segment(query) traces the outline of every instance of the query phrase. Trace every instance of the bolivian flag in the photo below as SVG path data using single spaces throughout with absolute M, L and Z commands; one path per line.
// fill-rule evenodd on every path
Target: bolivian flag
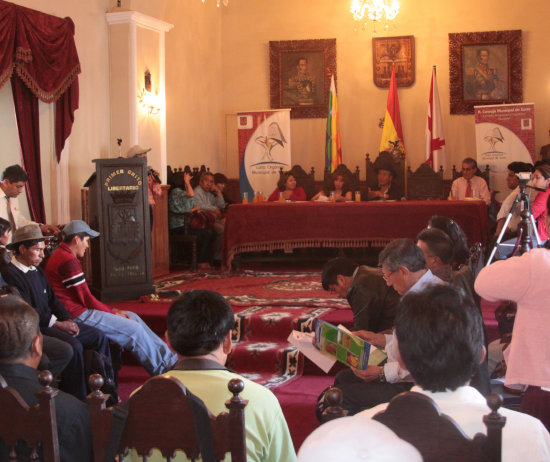
M 405 148 L 401 123 L 399 105 L 395 75 L 395 67 L 393 67 L 391 77 L 388 97 L 383 130 L 379 152 L 386 151 L 391 153 L 394 159 L 403 158 L 405 155 Z
M 329 170 L 332 173 L 342 162 L 342 158 L 341 143 L 339 125 L 338 105 L 334 79 L 334 75 L 332 73 L 327 116 L 326 137 L 326 157 L 325 168 Z

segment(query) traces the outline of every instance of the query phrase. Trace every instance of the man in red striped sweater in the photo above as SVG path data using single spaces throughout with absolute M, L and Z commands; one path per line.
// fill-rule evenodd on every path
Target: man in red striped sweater
M 45 266 L 45 273 L 56 295 L 73 319 L 97 328 L 105 334 L 109 339 L 132 352 L 150 375 L 158 375 L 169 369 L 177 361 L 177 357 L 169 348 L 142 320 L 136 313 L 109 307 L 95 298 L 91 293 L 84 276 L 81 264 L 78 259 L 83 257 L 89 246 L 90 238 L 99 237 L 99 233 L 91 229 L 83 220 L 73 220 L 63 228 L 63 241 L 50 257 Z

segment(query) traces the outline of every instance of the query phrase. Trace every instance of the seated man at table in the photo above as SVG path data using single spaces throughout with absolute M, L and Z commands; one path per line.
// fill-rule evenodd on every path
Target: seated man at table
M 379 157 L 374 164 L 374 168 L 377 175 L 377 182 L 373 185 L 369 185 L 367 196 L 367 200 L 400 200 L 403 195 L 403 192 L 400 186 L 394 181 L 396 174 L 394 169 L 389 160 Z
M 214 229 L 216 233 L 214 256 L 214 263 L 220 262 L 222 257 L 222 251 L 223 237 L 225 225 L 225 219 L 221 213 L 226 207 L 222 192 L 215 186 L 213 173 L 205 172 L 200 175 L 199 186 L 197 186 L 194 191 L 195 202 L 202 210 L 211 211 L 215 216 L 215 220 Z
M 487 430 L 482 420 L 490 411 L 483 396 L 475 389 L 469 385 L 470 379 L 485 356 L 483 333 L 483 321 L 478 309 L 456 287 L 439 285 L 430 287 L 420 293 L 407 294 L 401 301 L 399 314 L 396 320 L 396 332 L 400 362 L 409 370 L 416 384 L 411 390 L 426 395 L 435 401 L 441 412 L 451 417 L 471 439 L 478 432 L 486 434 Z M 506 418 L 506 423 L 502 431 L 502 462 L 523 461 L 550 461 L 550 435 L 539 420 L 531 416 L 501 407 L 498 412 Z M 387 402 L 354 416 L 357 425 L 386 408 Z
M 36 370 L 41 359 L 42 351 L 42 336 L 39 326 L 39 318 L 35 310 L 20 298 L 13 295 L 0 297 L 0 373 L 8 386 L 16 390 L 30 407 L 39 403 L 35 393 L 43 388 L 38 379 Z M 70 395 L 59 391 L 54 399 L 61 462 L 92 461 L 92 439 L 88 409 L 86 405 Z M 0 460 L 8 461 L 8 451 L 0 437 Z M 4 414 L 1 418 L 10 418 L 9 411 L 3 409 Z M 27 457 L 15 460 L 28 460 L 28 453 Z
M 224 402 L 231 397 L 226 385 L 233 378 L 238 378 L 244 381 L 244 388 L 240 396 L 249 402 L 244 411 L 245 417 L 247 460 L 251 462 L 293 462 L 296 458 L 295 451 L 285 419 L 278 401 L 270 390 L 227 369 L 225 365 L 232 348 L 231 333 L 235 322 L 232 308 L 220 294 L 209 290 L 193 290 L 187 292 L 171 305 L 167 318 L 167 340 L 172 348 L 177 352 L 179 361 L 173 369 L 165 374 L 179 380 L 204 402 L 209 411 L 215 415 L 227 411 Z
M 453 181 L 449 198 L 453 198 L 456 200 L 464 200 L 470 198 L 477 198 L 483 200 L 488 206 L 491 202 L 491 196 L 486 181 L 481 177 L 475 174 L 478 172 L 477 163 L 475 159 L 468 157 L 463 160 L 462 165 L 462 176 Z
M 324 289 L 336 293 L 339 297 L 347 299 L 353 312 L 355 330 L 367 330 L 375 332 L 380 332 L 393 327 L 399 301 L 399 296 L 395 290 L 387 285 L 380 269 L 358 265 L 350 259 L 338 257 L 330 260 L 324 265 L 322 275 L 322 284 Z

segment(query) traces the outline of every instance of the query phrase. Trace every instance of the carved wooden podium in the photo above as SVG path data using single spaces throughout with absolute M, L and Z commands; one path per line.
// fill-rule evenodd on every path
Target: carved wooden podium
M 102 302 L 136 298 L 152 292 L 151 233 L 148 199 L 148 187 L 146 159 L 134 159 L 118 158 L 116 159 L 95 159 L 96 169 L 95 177 L 90 178 L 85 186 L 89 187 L 88 197 L 90 226 L 100 232 L 100 237 L 91 240 L 92 278 L 91 290 Z

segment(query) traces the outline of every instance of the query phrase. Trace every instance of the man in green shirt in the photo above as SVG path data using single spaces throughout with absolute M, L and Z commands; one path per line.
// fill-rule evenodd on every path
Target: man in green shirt
M 225 299 L 218 293 L 206 290 L 194 290 L 186 293 L 171 306 L 167 319 L 167 340 L 172 349 L 178 354 L 178 364 L 166 374 L 178 378 L 189 390 L 203 400 L 208 409 L 215 415 L 226 411 L 224 402 L 232 396 L 226 387 L 231 378 L 240 378 L 244 383 L 244 389 L 240 396 L 249 401 L 245 409 L 247 460 L 251 462 L 292 462 L 297 459 L 287 424 L 278 401 L 270 390 L 227 369 L 225 364 L 232 347 L 231 333 L 234 325 L 234 315 L 232 309 Z M 181 452 L 175 460 L 185 460 Z

